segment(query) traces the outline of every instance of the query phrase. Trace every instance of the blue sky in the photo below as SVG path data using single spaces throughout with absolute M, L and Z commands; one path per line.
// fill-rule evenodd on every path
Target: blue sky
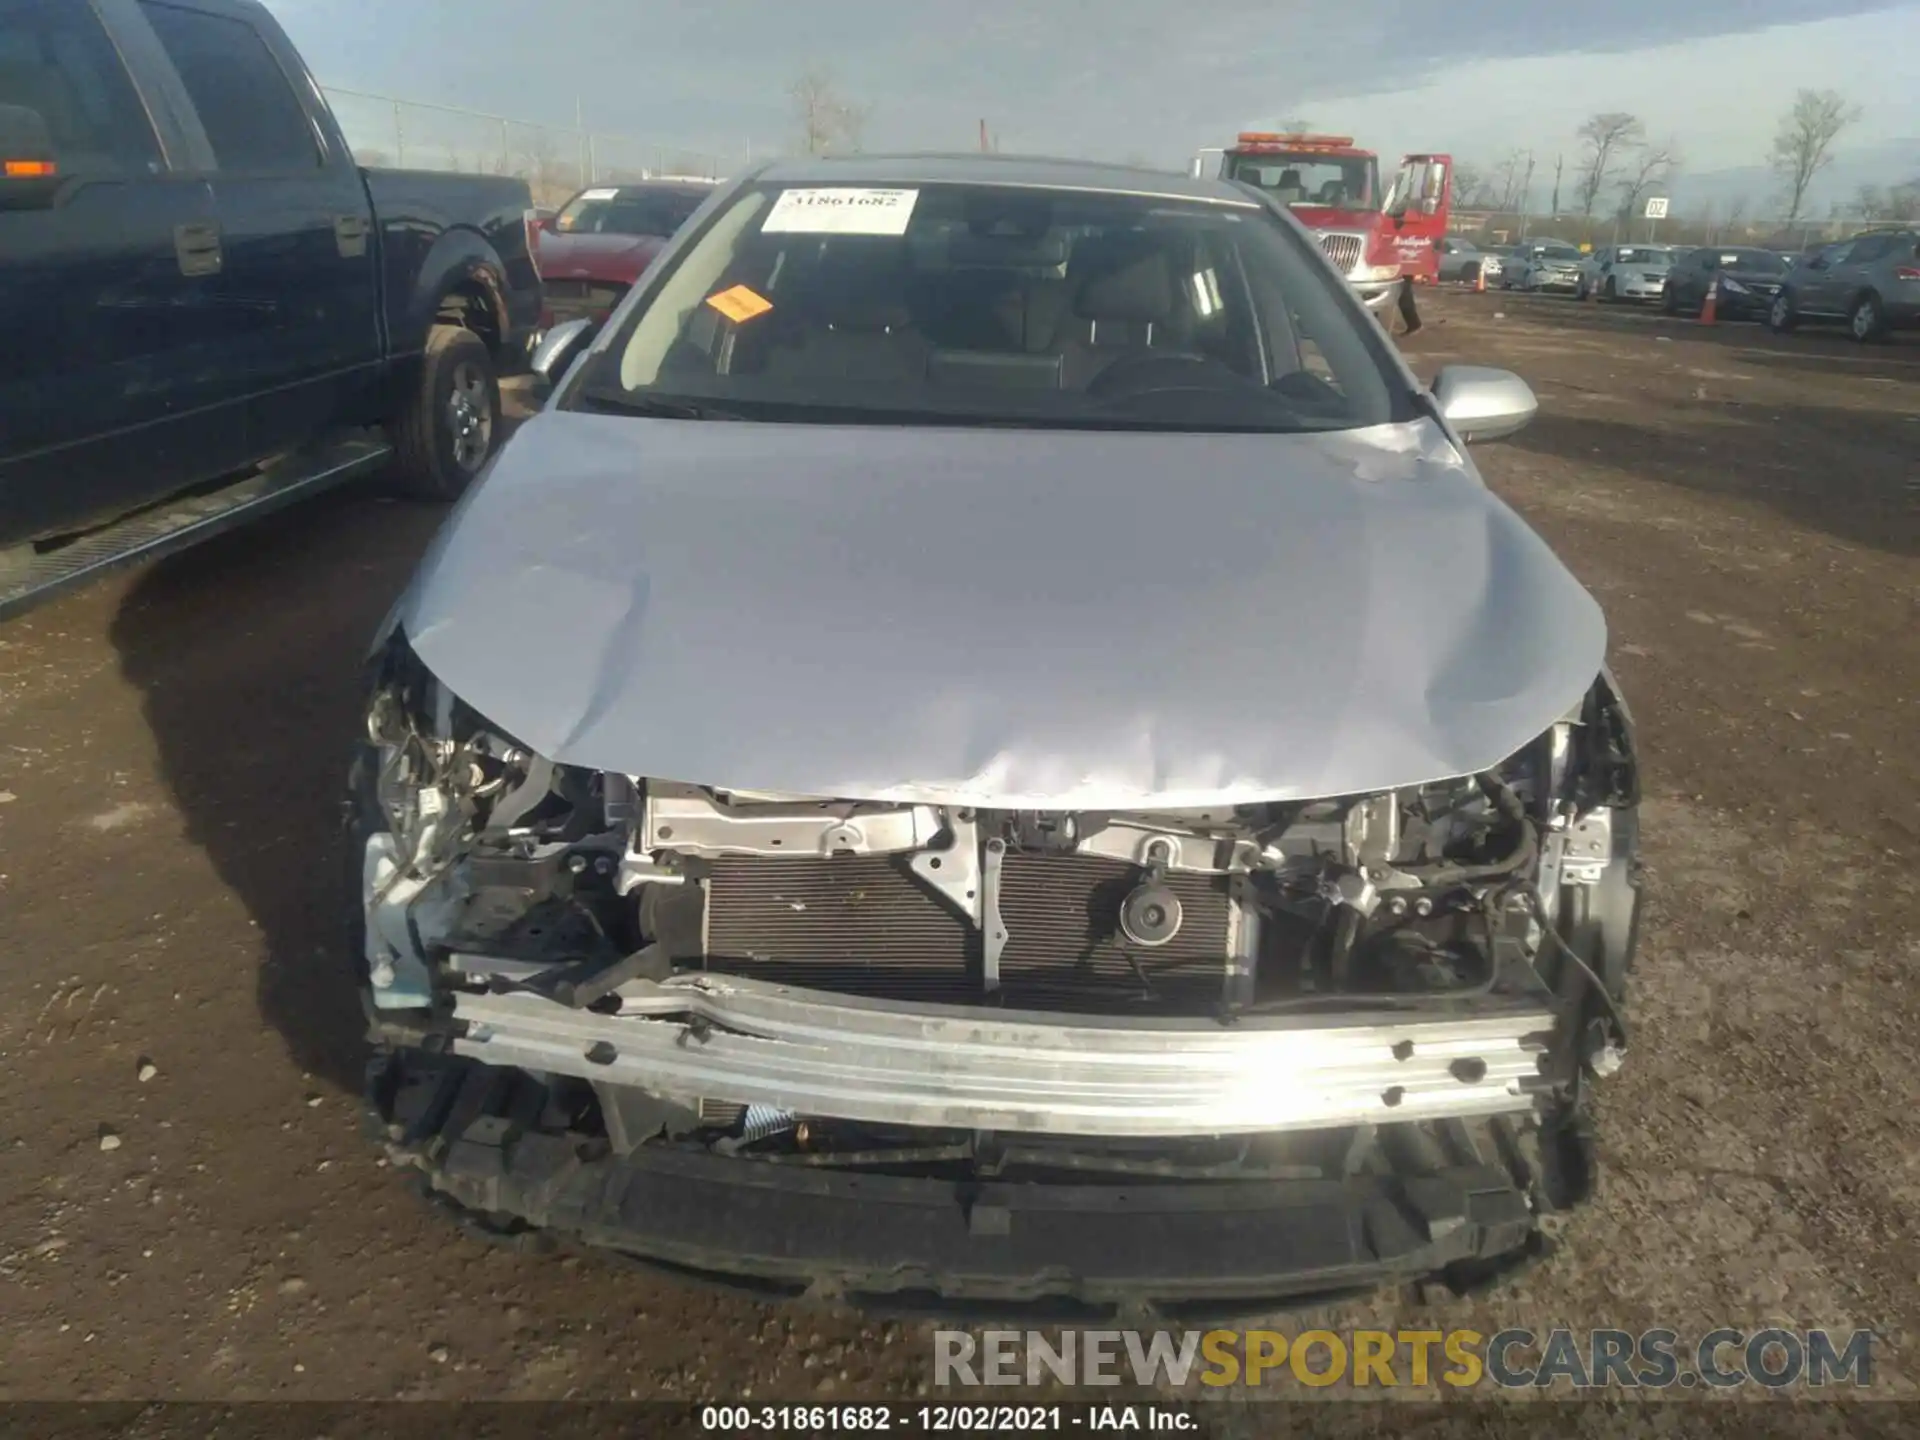
M 1346 0 L 1338 6 L 1289 0 L 589 0 L 270 0 L 323 82 L 569 125 L 579 104 L 591 128 L 737 159 L 783 148 L 794 136 L 786 87 L 806 67 L 827 67 L 849 96 L 871 106 L 867 148 L 971 148 L 984 116 L 1006 150 L 1180 163 L 1198 146 L 1223 143 L 1235 130 L 1298 114 L 1386 152 L 1432 148 L 1484 163 L 1515 147 L 1574 161 L 1578 123 L 1598 109 L 1636 112 L 1656 138 L 1673 138 L 1694 174 L 1762 164 L 1778 114 L 1797 86 L 1842 89 L 1865 113 L 1842 146 L 1893 182 L 1920 172 L 1920 0 L 1606 0 L 1596 5 L 1481 3 L 1471 0 Z

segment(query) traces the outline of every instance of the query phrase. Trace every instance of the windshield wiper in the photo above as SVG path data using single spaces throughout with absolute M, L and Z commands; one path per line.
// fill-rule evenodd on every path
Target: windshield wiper
M 748 418 L 738 413 L 680 398 L 597 388 L 583 390 L 581 398 L 590 406 L 601 411 L 667 418 L 694 420 L 739 419 Z

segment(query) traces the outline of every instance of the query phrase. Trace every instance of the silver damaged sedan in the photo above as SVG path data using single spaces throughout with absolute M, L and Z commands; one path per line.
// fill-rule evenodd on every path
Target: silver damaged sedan
M 1605 666 L 1601 610 L 1540 539 L 1484 485 L 1465 447 L 1525 426 L 1535 399 L 1510 373 L 1452 367 L 1424 390 L 1295 219 L 1253 188 L 1127 169 L 1007 158 L 857 158 L 776 163 L 717 189 L 604 326 L 560 326 L 535 360 L 551 396 L 458 505 L 377 640 L 349 799 L 360 973 L 376 1050 L 369 1092 L 391 1155 L 472 1228 L 502 1237 L 561 1235 L 755 1291 L 922 1313 L 1254 1312 L 1413 1277 L 1478 1286 L 1545 1253 L 1545 1218 L 1589 1193 L 1592 1085 L 1620 1064 L 1639 892 L 1634 730 Z

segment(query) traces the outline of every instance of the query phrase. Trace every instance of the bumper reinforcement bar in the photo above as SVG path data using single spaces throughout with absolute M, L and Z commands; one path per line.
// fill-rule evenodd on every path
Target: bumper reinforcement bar
M 452 1016 L 465 1030 L 452 1043 L 454 1053 L 492 1065 L 634 1087 L 685 1104 L 704 1098 L 771 1105 L 801 1115 L 921 1127 L 1097 1137 L 1165 1137 L 1289 1131 L 1516 1113 L 1532 1109 L 1552 1013 L 1535 1005 L 1492 1004 L 1424 1015 L 1344 1012 L 1240 1019 L 1232 1023 L 1074 1016 L 878 1002 L 710 975 L 622 985 L 618 1015 L 579 1011 L 527 992 L 456 994 Z M 463 954 L 454 967 L 470 974 L 507 974 L 522 967 Z

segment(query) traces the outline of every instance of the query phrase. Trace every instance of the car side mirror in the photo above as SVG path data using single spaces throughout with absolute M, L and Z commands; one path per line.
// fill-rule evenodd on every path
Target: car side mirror
M 1438 372 L 1431 391 L 1442 416 L 1466 442 L 1500 439 L 1516 433 L 1532 422 L 1538 411 L 1538 400 L 1526 382 L 1510 371 L 1472 366 L 1446 366 Z
M 587 319 L 575 319 L 557 325 L 547 332 L 536 347 L 530 360 L 530 368 L 538 380 L 550 389 L 563 379 L 573 364 L 588 348 L 599 332 L 599 322 Z

